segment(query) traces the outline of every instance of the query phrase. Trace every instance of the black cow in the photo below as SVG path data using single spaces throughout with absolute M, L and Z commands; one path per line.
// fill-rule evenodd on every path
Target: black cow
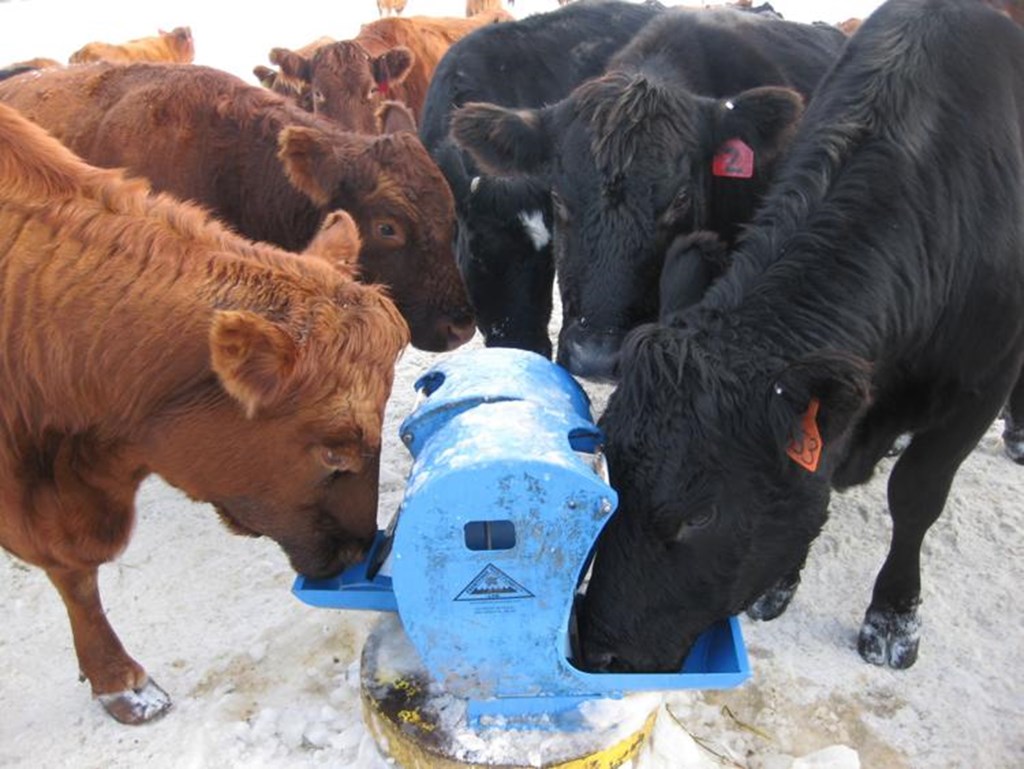
M 440 61 L 429 86 L 420 127 L 421 140 L 445 174 L 455 196 L 458 219 L 457 260 L 477 315 L 477 324 L 488 346 L 518 347 L 551 357 L 552 347 L 547 328 L 551 313 L 554 270 L 550 242 L 552 215 L 547 185 L 531 179 L 506 180 L 485 176 L 471 158 L 451 141 L 449 134 L 452 111 L 465 103 L 483 101 L 515 108 L 534 107 L 560 100 L 583 80 L 600 74 L 614 53 L 623 47 L 646 23 L 663 10 L 663 5 L 608 1 L 572 4 L 554 11 L 482 28 L 456 42 Z
M 601 419 L 620 506 L 597 543 L 593 574 L 578 616 L 583 663 L 594 669 L 676 670 L 694 637 L 714 621 L 750 607 L 753 616 L 769 620 L 786 609 L 808 549 L 826 519 L 831 489 L 865 483 L 898 434 L 913 431 L 913 441 L 895 462 L 887 485 L 894 534 L 860 632 L 858 647 L 864 660 L 897 668 L 912 666 L 918 654 L 921 543 L 944 506 L 955 472 L 1006 402 L 1024 361 L 1024 86 L 1024 30 L 976 0 L 889 0 L 865 22 L 816 93 L 769 194 L 734 252 L 732 264 L 697 304 L 630 334 L 623 348 L 622 378 Z
M 695 229 L 709 229 L 731 242 L 742 223 L 748 221 L 797 122 L 807 97 L 847 41 L 839 31 L 726 8 L 707 10 L 669 9 L 613 58 L 605 75 L 584 83 L 562 102 L 536 110 L 507 109 L 481 104 L 464 106 L 453 118 L 452 133 L 482 164 L 496 172 L 534 174 L 547 180 L 555 200 L 554 249 L 563 313 L 557 360 L 576 374 L 599 379 L 613 377 L 622 337 L 631 327 L 657 318 L 657 286 L 663 253 L 672 236 Z

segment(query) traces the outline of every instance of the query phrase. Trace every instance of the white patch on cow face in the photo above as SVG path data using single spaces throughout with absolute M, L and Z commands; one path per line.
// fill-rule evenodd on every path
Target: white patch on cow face
M 540 251 L 551 242 L 551 235 L 544 223 L 542 211 L 536 210 L 530 212 L 524 211 L 520 212 L 518 217 L 535 248 L 535 250 Z

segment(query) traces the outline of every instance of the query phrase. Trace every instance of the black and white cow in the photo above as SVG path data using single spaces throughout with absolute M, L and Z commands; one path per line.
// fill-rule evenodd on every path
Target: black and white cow
M 607 1 L 572 4 L 551 12 L 532 15 L 519 21 L 485 26 L 455 43 L 440 61 L 428 89 L 419 136 L 448 180 L 455 197 L 458 219 L 457 259 L 477 316 L 477 324 L 488 346 L 520 347 L 550 357 L 553 349 L 547 330 L 551 313 L 554 270 L 551 251 L 552 210 L 547 184 L 527 178 L 503 179 L 484 174 L 470 156 L 454 144 L 449 135 L 452 111 L 466 103 L 483 101 L 519 109 L 557 102 L 579 83 L 602 72 L 613 54 L 620 49 L 649 21 L 664 9 L 658 4 Z
M 977 0 L 889 0 L 864 23 L 816 93 L 763 205 L 737 244 L 731 265 L 697 304 L 633 332 L 624 344 L 621 379 L 601 419 L 619 508 L 597 542 L 592 578 L 578 615 L 583 662 L 593 669 L 676 670 L 695 637 L 713 621 L 744 610 L 768 620 L 787 608 L 810 545 L 826 520 L 831 489 L 865 483 L 898 434 L 912 432 L 915 438 L 894 463 L 887 488 L 894 533 L 859 635 L 859 654 L 869 662 L 903 669 L 915 663 L 919 645 L 920 553 L 923 537 L 942 511 L 955 473 L 1007 400 L 1024 363 L 1024 78 L 1024 30 Z
M 748 221 L 801 114 L 804 102 L 847 40 L 837 29 L 796 23 L 727 8 L 710 10 L 669 9 L 611 60 L 606 73 L 579 86 L 563 102 L 532 110 L 478 104 L 463 106 L 452 119 L 452 135 L 486 167 L 497 173 L 530 173 L 546 180 L 555 199 L 554 249 L 563 313 L 557 360 L 576 374 L 597 379 L 613 377 L 622 337 L 630 328 L 658 317 L 658 279 L 663 255 L 671 238 L 695 229 L 712 230 L 731 243 L 743 222 Z

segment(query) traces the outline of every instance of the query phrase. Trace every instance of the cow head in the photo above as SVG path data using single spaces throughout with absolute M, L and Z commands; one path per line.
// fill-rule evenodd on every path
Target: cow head
M 289 62 L 287 71 L 303 78 L 308 84 L 314 112 L 333 121 L 346 130 L 371 134 L 377 132 L 376 112 L 382 101 L 402 97 L 401 86 L 414 64 L 414 54 L 407 48 L 400 46 L 392 48 L 377 56 L 372 56 L 355 41 L 342 41 L 317 48 L 308 59 L 295 54 L 280 60 Z M 282 62 L 282 71 L 287 68 Z
M 311 126 L 290 125 L 279 133 L 279 155 L 289 180 L 324 212 L 341 208 L 352 214 L 363 242 L 357 266 L 361 281 L 385 285 L 410 327 L 413 345 L 430 352 L 452 349 L 471 339 L 475 330 L 473 314 L 452 253 L 455 219 L 453 198 L 446 181 L 413 132 L 405 131 L 375 137 L 339 131 L 327 121 L 317 121 Z
M 622 377 L 602 418 L 612 482 L 619 494 L 619 507 L 599 538 L 587 592 L 578 610 L 582 662 L 589 669 L 629 671 L 677 671 L 696 637 L 715 622 L 743 610 L 783 577 L 799 572 L 809 546 L 825 521 L 832 468 L 841 456 L 849 428 L 867 403 L 867 364 L 845 356 L 821 354 L 791 364 L 755 358 L 744 345 L 728 349 L 717 337 L 733 333 L 727 328 L 705 331 L 650 325 L 633 331 L 624 345 Z
M 457 260 L 476 314 L 477 323 L 488 347 L 508 347 L 529 350 L 550 358 L 553 352 L 547 325 L 551 316 L 554 269 L 551 250 L 551 212 L 548 192 L 545 185 L 532 178 L 474 176 L 458 209 Z
M 185 26 L 174 28 L 169 32 L 162 30 L 157 31 L 159 35 L 167 44 L 169 49 L 174 55 L 174 61 L 185 63 L 191 63 L 194 59 L 194 43 L 190 27 Z
M 674 237 L 698 228 L 712 230 L 728 241 L 749 217 L 802 112 L 802 98 L 792 90 L 760 87 L 723 100 L 697 97 L 678 85 L 640 74 L 612 73 L 582 84 L 564 101 L 544 109 L 520 110 L 481 104 L 468 104 L 453 115 L 452 135 L 486 168 L 497 173 L 535 174 L 547 181 L 554 204 L 554 253 L 563 310 L 557 360 L 578 375 L 600 379 L 614 378 L 622 339 L 632 327 L 656 319 L 658 308 L 658 278 L 665 249 Z M 722 154 L 740 146 L 743 154 L 732 164 Z
M 194 499 L 211 502 L 234 532 L 269 537 L 281 545 L 296 571 L 315 577 L 335 573 L 361 557 L 375 532 L 381 431 L 385 404 L 391 388 L 395 361 L 407 339 L 406 326 L 390 301 L 378 289 L 337 279 L 334 296 L 289 297 L 287 302 L 270 314 L 238 310 L 215 311 L 210 322 L 208 355 L 211 379 L 196 384 L 194 399 L 170 405 L 153 426 L 146 451 L 153 469 Z

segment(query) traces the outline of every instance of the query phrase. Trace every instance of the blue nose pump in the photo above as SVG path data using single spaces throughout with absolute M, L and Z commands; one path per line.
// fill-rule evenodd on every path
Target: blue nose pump
M 415 384 L 420 401 L 400 427 L 401 438 L 414 458 L 402 504 L 387 530 L 379 533 L 367 558 L 334 578 L 315 580 L 298 575 L 292 590 L 300 600 L 318 607 L 398 612 L 403 628 L 432 679 L 448 693 L 467 700 L 471 726 L 498 716 L 506 726 L 571 729 L 570 711 L 582 701 L 638 691 L 734 687 L 750 676 L 750 669 L 737 618 L 721 621 L 701 635 L 679 672 L 650 674 L 588 673 L 572 665 L 570 632 L 573 604 L 599 533 L 617 506 L 617 495 L 609 484 L 600 428 L 593 423 L 587 394 L 563 368 L 534 353 L 511 349 L 491 348 L 457 353 L 430 369 Z

